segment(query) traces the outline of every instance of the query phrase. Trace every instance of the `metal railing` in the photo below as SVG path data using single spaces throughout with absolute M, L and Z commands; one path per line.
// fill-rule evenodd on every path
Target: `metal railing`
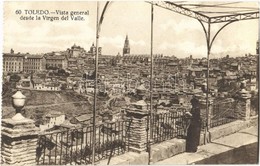
M 236 107 L 236 103 L 233 99 L 229 99 L 231 100 L 220 101 L 213 104 L 213 113 L 211 118 L 210 125 L 211 128 L 225 124 L 232 122 L 236 120 L 235 111 Z
M 172 112 L 156 114 L 152 114 L 151 117 L 151 132 L 152 144 L 158 143 L 175 138 L 182 138 L 186 136 L 187 122 L 185 118 L 184 117 L 184 112 L 182 111 L 178 111 L 176 112 Z
M 120 121 L 112 123 L 106 123 L 96 126 L 96 143 L 97 144 L 93 145 L 93 126 L 83 127 L 85 128 L 69 129 L 64 129 L 56 132 L 48 133 L 43 134 L 39 135 L 38 144 L 36 152 L 36 160 L 38 165 L 58 165 L 73 164 L 78 165 L 87 164 L 91 164 L 93 158 L 92 153 L 92 149 L 95 145 L 95 162 L 105 159 L 109 159 L 113 156 L 122 154 L 128 151 L 128 140 L 127 131 L 128 121 Z
M 69 129 L 60 129 L 53 132 L 46 133 L 39 135 L 38 144 L 36 152 L 36 158 L 37 164 L 44 165 L 54 165 L 77 164 L 81 165 L 84 164 L 91 164 L 94 156 L 96 162 L 105 159 L 111 159 L 112 156 L 123 154 L 129 150 L 129 129 L 132 121 L 125 121 L 121 121 L 110 123 L 104 123 L 96 126 L 96 132 L 95 136 L 96 144 L 93 145 L 93 126 L 88 126 L 83 128 Z M 190 119 L 185 117 L 186 109 L 178 109 L 165 113 L 155 113 L 151 114 L 151 141 L 151 145 L 175 138 L 185 138 L 187 134 L 187 129 L 189 125 Z M 211 128 L 225 124 L 236 120 L 235 115 L 236 102 L 233 100 L 225 100 L 213 104 L 213 113 L 211 117 L 210 126 Z M 205 129 L 206 121 L 202 119 L 201 130 Z M 93 156 L 92 152 L 93 146 L 95 146 L 95 155 Z

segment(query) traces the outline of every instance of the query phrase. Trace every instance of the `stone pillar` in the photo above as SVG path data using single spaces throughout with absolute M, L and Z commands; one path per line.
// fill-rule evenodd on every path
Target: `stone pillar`
M 2 131 L 1 136 L 2 134 L 1 156 L 1 160 L 3 164 L 18 165 L 36 165 L 36 149 L 38 137 L 39 128 L 36 127 L 33 120 L 25 118 L 18 120 L 14 118 L 10 119 L 3 119 L 2 122 Z
M 250 106 L 251 108 L 250 104 L 251 94 L 247 91 L 244 89 L 242 89 L 242 90 L 238 92 L 238 99 L 235 111 L 235 116 L 237 119 L 248 120 L 250 117 Z
M 130 120 L 129 133 L 129 150 L 135 152 L 140 153 L 147 150 L 147 134 L 150 134 L 146 132 L 147 126 L 147 122 L 148 114 L 147 105 L 144 100 L 141 100 L 136 103 L 131 104 L 129 108 L 126 109 L 126 118 Z
M 200 99 L 199 97 L 200 106 L 201 116 L 202 120 L 206 120 L 203 122 L 207 122 L 206 121 L 208 115 L 208 119 L 207 124 L 208 122 L 208 128 L 210 128 L 211 120 L 211 119 L 213 115 L 213 99 L 212 97 L 208 97 L 208 114 L 207 116 L 207 108 L 206 99 L 207 101 L 206 97 L 201 97 Z
M 254 116 L 258 114 L 259 110 L 258 101 L 259 103 L 258 91 L 252 91 L 251 94 L 251 102 L 250 105 L 251 107 L 250 111 L 251 109 L 250 116 Z

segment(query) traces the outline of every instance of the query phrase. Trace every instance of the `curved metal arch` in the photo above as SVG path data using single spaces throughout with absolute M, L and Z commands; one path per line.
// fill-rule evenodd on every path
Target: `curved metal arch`
M 231 21 L 222 26 L 216 33 L 213 38 L 211 42 L 210 41 L 209 50 L 211 50 L 212 45 L 215 39 L 220 32 L 222 30 L 228 25 L 232 23 L 238 21 L 236 20 L 232 21 Z
M 200 23 L 202 25 L 203 29 L 204 32 L 206 37 L 207 46 L 209 53 L 211 50 L 211 46 L 212 48 L 213 43 L 215 40 L 217 36 L 221 31 L 222 30 L 228 25 L 234 22 L 238 21 L 240 20 L 233 20 L 227 23 L 220 28 L 213 37 L 211 41 L 210 40 L 210 31 L 208 28 L 209 32 L 208 33 L 204 25 L 200 19 L 197 19 Z M 104 19 L 104 17 L 105 13 L 108 8 L 108 6 L 112 3 L 111 1 L 107 1 L 102 11 L 102 13 L 100 17 L 99 24 L 99 30 L 100 32 L 101 25 Z M 209 20 L 208 24 L 211 24 L 211 20 Z
M 108 8 L 109 4 L 113 3 L 111 1 L 107 1 L 102 11 L 98 24 L 99 28 L 98 26 L 99 33 L 101 29 L 100 30 L 103 20 L 104 20 L 104 16 L 106 11 Z
M 201 20 L 197 19 L 200 23 L 202 26 L 203 30 L 205 34 L 207 46 L 207 84 L 206 101 L 206 113 L 207 117 L 206 118 L 206 122 L 205 135 L 206 135 L 209 129 L 209 121 L 210 117 L 209 112 L 209 103 L 208 99 L 209 89 L 209 60 L 212 46 L 216 38 L 221 31 L 222 30 L 228 25 L 232 23 L 237 21 L 238 20 L 231 21 L 222 26 L 216 33 L 211 40 L 210 36 L 211 34 L 211 24 L 209 20 L 208 24 L 208 28 L 207 30 L 204 24 L 203 24 Z M 206 144 L 206 137 L 204 137 L 204 144 Z
M 207 43 L 209 43 L 209 39 L 207 31 L 204 25 L 201 20 L 198 19 L 198 20 L 202 27 L 205 34 L 207 46 L 207 48 L 209 48 L 209 44 Z
M 234 22 L 239 21 L 237 20 L 231 21 L 222 26 L 216 33 L 213 37 L 211 41 L 210 38 L 210 29 L 207 30 L 201 20 L 198 20 L 202 27 L 205 34 L 207 44 L 207 48 L 210 54 L 212 46 L 216 38 L 221 31 L 228 25 Z M 210 24 L 209 22 L 208 24 Z

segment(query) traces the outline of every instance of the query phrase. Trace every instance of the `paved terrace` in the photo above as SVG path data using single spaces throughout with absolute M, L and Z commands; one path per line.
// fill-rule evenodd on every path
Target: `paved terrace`
M 258 133 L 258 126 L 253 126 L 248 128 L 247 128 L 230 135 L 217 139 L 208 144 L 200 146 L 196 153 L 189 153 L 185 152 L 174 156 L 164 160 L 154 163 L 156 165 L 160 165 L 177 164 L 181 165 L 186 164 L 257 164 L 256 156 L 258 155 L 257 148 Z

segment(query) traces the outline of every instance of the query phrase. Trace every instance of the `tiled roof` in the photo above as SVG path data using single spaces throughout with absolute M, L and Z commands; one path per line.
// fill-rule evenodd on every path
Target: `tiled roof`
M 140 100 L 135 103 L 133 104 L 135 105 L 139 105 L 144 106 L 148 104 L 143 100 Z
M 58 60 L 62 60 L 66 58 L 63 56 L 56 55 L 54 56 L 46 56 L 46 59 L 49 59 L 47 60 L 51 59 Z
M 27 58 L 34 59 L 40 59 L 44 57 L 44 55 L 36 55 L 27 54 L 23 55 L 25 56 L 25 58 L 29 59 Z
M 47 117 L 57 117 L 65 114 L 62 114 L 64 113 L 54 111 L 50 111 L 46 116 Z
M 39 79 L 33 79 L 34 84 L 40 84 L 44 81 L 43 80 Z
M 78 121 L 82 122 L 88 120 L 93 116 L 89 114 L 84 114 L 76 117 L 75 117 Z
M 147 90 L 144 85 L 145 84 L 141 84 L 138 88 L 137 86 L 137 90 Z
M 3 53 L 3 57 L 25 57 L 23 56 L 27 54 L 15 54 L 7 53 Z

